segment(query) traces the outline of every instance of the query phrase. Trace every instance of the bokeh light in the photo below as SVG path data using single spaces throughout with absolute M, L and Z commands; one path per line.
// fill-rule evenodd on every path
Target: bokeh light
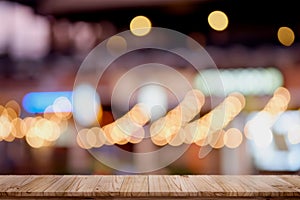
M 151 30 L 152 25 L 150 20 L 147 17 L 143 16 L 136 16 L 135 19 L 134 17 L 130 23 L 130 30 L 132 33 L 133 34 L 137 36 L 144 36 L 148 34 Z
M 166 113 L 168 105 L 168 102 L 166 90 L 162 86 L 154 84 L 144 86 L 139 90 L 138 95 L 138 102 L 142 104 L 147 108 L 146 112 L 151 113 L 151 121 L 153 121 L 161 117 Z
M 200 111 L 205 101 L 204 96 L 201 91 L 195 89 L 187 92 L 184 98 L 176 107 L 171 110 L 163 117 L 157 120 L 151 124 L 150 129 L 151 138 L 154 143 L 158 145 L 164 145 L 168 143 L 173 146 L 178 146 L 183 143 L 191 144 L 194 140 L 194 135 L 192 130 L 188 128 L 185 130 L 184 128 Z
M 109 38 L 106 44 L 106 47 L 109 53 L 111 53 L 113 55 L 118 55 L 122 53 L 125 53 L 127 49 L 127 43 L 125 39 L 121 36 L 113 36 Z
M 288 27 L 281 27 L 278 29 L 277 36 L 279 41 L 282 45 L 286 46 L 290 46 L 294 43 L 295 37 L 295 35 L 292 29 Z
M 102 107 L 100 103 L 100 98 L 95 88 L 90 85 L 86 84 L 82 84 L 76 87 L 73 93 L 73 116 L 76 121 L 81 125 L 85 127 L 91 126 L 98 122 L 99 115 L 102 111 Z
M 68 119 L 71 117 L 72 113 L 72 105 L 70 100 L 66 97 L 58 97 L 53 103 L 52 107 L 53 111 L 59 118 Z M 45 111 L 47 112 L 47 108 Z
M 88 135 L 89 129 L 85 128 L 83 129 L 81 129 L 78 133 L 76 139 L 77 143 L 81 148 L 86 149 L 91 149 L 92 147 L 93 146 L 89 143 L 87 135 Z
M 235 148 L 236 148 L 242 143 L 243 139 L 243 135 L 239 129 L 235 128 L 231 128 L 227 130 L 224 135 L 224 143 L 226 147 L 234 149 Z
M 211 28 L 217 31 L 222 31 L 226 29 L 229 23 L 227 15 L 224 12 L 220 11 L 214 11 L 210 13 L 208 17 L 208 22 Z
M 244 95 L 254 95 L 259 96 L 268 95 L 272 95 L 275 90 L 283 85 L 283 74 L 278 69 L 270 67 L 271 68 L 245 68 L 225 69 L 221 69 L 217 70 L 213 69 L 206 69 L 202 70 L 199 74 L 195 76 L 194 83 L 196 88 L 200 90 L 207 96 L 212 95 L 216 96 L 220 96 L 236 92 L 240 92 Z M 220 90 L 219 86 L 211 85 L 207 86 L 205 80 L 213 80 L 220 75 L 224 88 Z
M 291 128 L 288 132 L 288 141 L 292 144 L 299 144 L 300 142 L 300 126 L 298 125 L 296 126 Z
M 214 133 L 213 133 L 209 135 L 207 141 L 208 139 L 208 143 L 212 148 L 219 149 L 223 147 L 225 143 L 224 136 L 225 138 L 225 132 L 222 128 L 222 130 L 219 130 Z

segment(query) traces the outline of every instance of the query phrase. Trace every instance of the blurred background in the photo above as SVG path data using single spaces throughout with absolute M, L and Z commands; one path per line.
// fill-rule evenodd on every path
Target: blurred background
M 116 34 L 131 29 L 134 35 L 134 19 L 151 30 L 151 26 L 172 29 L 187 35 L 202 45 L 212 58 L 220 71 L 226 93 L 239 92 L 244 95 L 246 102 L 242 109 L 220 133 L 218 141 L 203 143 L 192 143 L 187 150 L 179 159 L 167 166 L 151 173 L 162 174 L 295 174 L 300 168 L 300 70 L 300 47 L 298 39 L 300 35 L 300 16 L 295 1 L 275 1 L 262 3 L 257 0 L 248 1 L 226 0 L 154 0 L 150 1 L 130 0 L 22 0 L 18 1 L 0 1 L 0 167 L 0 174 L 123 174 L 148 165 L 150 161 L 130 160 L 130 162 L 118 162 L 124 171 L 114 169 L 98 161 L 87 149 L 100 151 L 102 156 L 113 159 L 118 159 L 118 153 L 112 146 L 131 152 L 144 152 L 146 148 L 154 150 L 163 147 L 157 142 L 129 141 L 123 142 L 97 138 L 100 129 L 95 122 L 102 127 L 114 121 L 110 100 L 115 83 L 122 74 L 134 66 L 152 61 L 165 64 L 181 72 L 193 86 L 207 95 L 199 80 L 199 74 L 185 61 L 173 55 L 147 51 L 141 51 L 129 55 L 113 65 L 102 78 L 96 91 L 99 95 L 95 100 L 98 106 L 97 119 L 88 117 L 88 110 L 82 113 L 72 113 L 72 92 L 76 75 L 81 64 L 90 51 L 98 44 Z M 146 88 L 141 98 L 151 98 L 151 94 L 157 95 L 159 104 L 168 110 L 176 104 L 160 89 Z M 108 51 L 122 50 L 126 44 L 125 38 L 113 37 L 107 44 Z M 89 103 L 90 88 L 84 85 L 77 90 L 79 95 L 84 97 L 80 109 Z M 202 74 L 213 80 L 217 74 L 211 69 L 203 69 Z M 206 103 L 200 111 L 200 117 L 206 114 L 212 109 Z M 81 122 L 84 129 L 78 131 L 74 124 L 74 116 Z M 263 110 L 275 117 L 271 120 L 263 114 L 258 114 Z M 218 89 L 211 91 L 213 96 L 218 96 Z M 82 141 L 78 140 L 78 134 L 87 138 Z M 93 75 L 93 71 L 86 74 L 86 79 Z M 178 146 L 171 142 L 163 145 Z M 201 155 L 208 148 L 209 154 Z M 253 117 L 252 124 L 247 124 Z M 162 74 L 165 79 L 171 78 Z M 170 155 L 165 154 L 160 159 Z M 182 143 L 189 143 L 183 139 Z M 124 114 L 124 110 L 119 111 Z

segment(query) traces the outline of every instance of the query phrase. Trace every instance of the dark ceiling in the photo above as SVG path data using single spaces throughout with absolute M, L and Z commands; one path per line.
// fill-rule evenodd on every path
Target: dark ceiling
M 120 31 L 128 29 L 129 23 L 132 18 L 137 15 L 145 15 L 151 19 L 153 26 L 173 29 L 185 33 L 200 32 L 206 35 L 208 39 L 208 43 L 218 43 L 214 39 L 218 34 L 225 38 L 225 41 L 218 42 L 221 44 L 241 43 L 247 45 L 256 45 L 264 43 L 271 43 L 278 44 L 276 35 L 277 31 L 280 26 L 288 26 L 294 30 L 296 37 L 300 35 L 300 19 L 299 8 L 296 1 L 291 0 L 279 1 L 241 0 L 154 0 L 150 1 L 132 0 L 66 0 L 62 1 L 58 0 L 17 0 L 17 2 L 28 5 L 34 8 L 37 13 L 44 15 L 50 15 L 59 18 L 67 18 L 72 21 L 84 20 L 85 21 L 95 21 L 108 20 L 115 24 Z M 222 10 L 228 15 L 229 21 L 229 25 L 225 32 L 218 33 L 214 33 L 207 24 L 207 15 L 214 10 Z

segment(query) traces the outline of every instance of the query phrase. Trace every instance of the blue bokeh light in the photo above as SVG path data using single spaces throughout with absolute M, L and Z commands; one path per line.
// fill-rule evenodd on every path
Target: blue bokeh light
M 23 108 L 29 113 L 44 113 L 44 112 L 47 107 L 52 105 L 57 98 L 61 97 L 65 97 L 68 98 L 72 103 L 72 91 L 62 91 L 56 92 L 31 92 L 25 95 L 22 102 Z M 71 111 L 72 110 L 68 111 L 71 112 Z

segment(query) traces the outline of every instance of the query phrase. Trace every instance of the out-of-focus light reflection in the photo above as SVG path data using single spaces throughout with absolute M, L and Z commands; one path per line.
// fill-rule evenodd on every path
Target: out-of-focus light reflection
M 71 117 L 72 109 L 72 104 L 70 100 L 66 97 L 62 96 L 60 97 L 58 97 L 54 102 L 52 106 L 53 111 L 57 117 L 62 118 L 67 119 Z M 46 108 L 45 112 L 47 110 Z
M 24 127 L 24 122 L 21 118 L 17 118 L 13 120 L 12 119 L 12 123 L 13 127 L 11 133 L 15 138 L 22 138 L 26 135 L 25 134 L 24 130 L 22 130 Z
M 84 149 L 88 149 L 92 148 L 92 145 L 88 142 L 87 137 L 87 136 L 89 129 L 85 128 L 83 129 L 81 129 L 78 133 L 76 139 L 77 143 L 80 147 Z
M 290 101 L 290 95 L 289 91 L 285 88 L 284 87 L 280 87 L 275 90 L 275 91 L 272 98 L 269 100 L 265 106 L 262 111 L 258 112 L 254 117 L 247 122 L 244 128 L 245 136 L 249 139 L 253 139 L 255 143 L 258 147 L 265 147 L 269 146 L 272 142 L 273 138 L 273 134 L 271 128 L 275 123 L 278 118 L 287 108 Z
M 60 97 L 64 97 L 71 101 L 72 97 L 72 92 L 70 91 L 63 91 L 59 92 L 32 92 L 25 95 L 23 99 L 22 104 L 25 110 L 30 113 L 44 113 L 45 109 L 49 106 L 53 104 L 56 99 Z M 68 110 L 68 112 L 71 112 L 71 110 Z
M 224 12 L 220 11 L 214 11 L 210 13 L 208 17 L 208 22 L 211 28 L 217 31 L 222 31 L 226 29 L 228 25 L 229 21 L 227 16 Z
M 243 137 L 243 136 L 240 130 L 235 128 L 231 128 L 227 130 L 224 135 L 224 142 L 226 147 L 231 148 L 236 148 L 242 143 Z
M 138 143 L 144 139 L 145 133 L 143 126 L 150 120 L 149 112 L 148 114 L 147 110 L 143 104 L 137 104 L 127 113 L 123 116 L 112 123 L 108 124 L 103 127 L 104 134 L 108 142 L 113 144 L 115 143 L 120 145 L 125 144 L 129 142 L 134 143 Z
M 185 133 L 183 129 L 181 129 L 183 128 L 179 129 L 178 133 L 173 137 L 172 138 L 168 143 L 172 146 L 178 146 L 182 145 L 185 141 Z
M 222 102 L 216 107 L 208 113 L 199 119 L 187 124 L 184 129 L 185 129 L 186 135 L 191 134 L 194 142 L 200 141 L 199 145 L 203 144 L 202 140 L 206 138 L 210 134 L 212 134 L 222 130 L 224 128 L 241 112 L 245 105 L 245 99 L 242 94 L 235 93 L 225 98 L 223 102 Z
M 78 123 L 83 126 L 87 127 L 92 125 L 98 121 L 99 113 L 103 112 L 102 111 L 102 108 L 100 102 L 100 98 L 96 91 L 96 89 L 90 85 L 86 84 L 83 84 L 76 87 L 73 93 L 73 116 Z
M 143 16 L 136 16 L 135 19 L 134 17 L 130 23 L 130 29 L 132 33 L 133 34 L 137 36 L 144 36 L 148 34 L 151 30 L 152 24 L 151 26 L 151 22 L 147 17 Z
M 225 138 L 225 132 L 222 128 L 222 130 L 219 130 L 214 133 L 213 133 L 208 136 L 208 143 L 212 148 L 219 149 L 223 147 L 225 143 L 224 136 Z
M 46 119 L 40 119 L 35 123 L 35 127 L 38 132 L 38 137 L 42 138 L 43 139 L 51 142 L 57 140 L 60 135 L 60 129 L 57 123 L 54 122 Z
M 6 108 L 10 108 L 14 110 L 14 112 L 18 115 L 16 116 L 20 116 L 21 112 L 21 108 L 18 102 L 14 100 L 11 100 L 7 102 L 5 106 Z
M 20 118 L 20 108 L 17 102 L 12 100 L 6 103 L 6 107 L 0 105 L 0 141 L 4 140 L 8 142 L 12 142 L 16 138 L 24 138 L 29 145 L 34 148 L 40 148 L 46 146 L 53 145 L 67 128 L 68 124 L 67 120 L 70 118 L 59 117 L 53 112 L 52 105 L 47 108 L 49 112 L 44 113 L 44 116 L 26 117 L 24 119 Z
M 93 127 L 88 131 L 89 133 L 92 132 L 96 137 L 93 147 L 98 148 L 105 144 L 106 138 L 105 140 L 105 136 L 103 130 L 99 127 Z
M 56 99 L 55 100 L 53 104 L 53 110 L 55 113 L 60 112 L 68 112 L 72 111 L 72 107 L 71 102 L 68 98 L 64 96 L 61 96 Z
M 165 90 L 162 86 L 156 85 L 150 84 L 152 85 L 147 85 L 140 88 L 138 95 L 138 102 L 144 104 L 148 110 L 147 112 L 152 114 L 151 115 L 151 119 L 152 121 L 157 119 L 164 115 L 166 112 L 168 105 L 167 95 Z
M 20 59 L 28 58 L 31 59 L 39 59 L 43 57 L 48 53 L 50 45 L 50 26 L 49 22 L 46 18 L 39 16 L 35 15 L 33 10 L 29 7 L 23 6 L 16 4 L 13 9 L 14 29 L 11 33 L 10 38 L 10 46 L 9 51 L 13 58 Z
M 140 104 L 136 104 L 126 115 L 132 120 L 132 122 L 137 124 L 141 126 L 145 125 L 150 119 L 150 114 L 147 109 L 147 106 L 141 103 L 138 103 Z
M 127 48 L 127 43 L 125 39 L 121 36 L 113 36 L 109 38 L 106 44 L 106 47 L 109 53 L 113 54 L 111 55 L 116 55 L 126 52 Z
M 275 117 L 276 117 L 286 110 L 290 101 L 290 93 L 287 89 L 283 87 L 280 87 L 276 89 L 273 96 L 266 105 L 263 110 L 263 111 L 268 113 Z
M 277 36 L 279 41 L 282 45 L 286 46 L 290 46 L 294 43 L 295 37 L 294 33 L 292 29 L 288 27 L 281 27 L 278 29 Z
M 235 92 L 239 92 L 245 95 L 268 95 L 272 94 L 277 88 L 283 85 L 283 75 L 278 69 L 274 68 L 240 68 L 238 69 L 223 69 L 219 70 L 211 69 L 202 70 L 195 78 L 195 87 L 203 92 L 207 96 L 211 95 L 222 96 L 224 93 L 227 94 Z M 221 77 L 224 88 L 220 88 L 216 85 L 211 85 L 207 86 L 205 80 L 213 80 L 217 77 Z
M 187 93 L 182 101 L 173 109 L 168 112 L 165 117 L 159 119 L 154 122 L 150 127 L 150 132 L 152 141 L 157 145 L 164 145 L 168 143 L 174 146 L 177 146 L 183 143 L 189 143 L 189 144 L 193 142 L 193 135 L 191 135 L 185 130 L 181 129 L 188 123 L 199 113 L 205 101 L 204 96 L 201 91 L 195 89 L 188 92 Z
M 292 144 L 299 144 L 300 142 L 300 126 L 298 125 L 297 125 L 293 127 L 288 131 L 288 141 Z
M 96 40 L 97 39 L 93 28 L 91 24 L 81 21 L 80 22 L 76 22 L 73 27 L 69 30 L 71 38 L 74 40 L 76 50 L 80 52 L 78 53 L 85 53 L 92 49 L 95 44 Z
M 35 127 L 31 127 L 33 128 L 30 128 L 26 135 L 26 141 L 31 147 L 35 148 L 39 148 L 43 147 L 44 143 L 44 140 L 42 138 L 38 137 L 38 132 L 39 130 Z
M 10 33 L 10 29 L 12 22 L 13 18 L 14 18 L 13 14 L 14 6 L 8 2 L 4 1 L 1 1 L 0 4 L 0 22 L 1 26 L 0 33 L 0 54 L 4 53 L 6 50 L 9 40 Z
M 4 139 L 9 136 L 10 133 L 12 129 L 12 126 L 9 118 L 7 117 L 9 116 L 4 115 L 0 115 L 0 138 Z

